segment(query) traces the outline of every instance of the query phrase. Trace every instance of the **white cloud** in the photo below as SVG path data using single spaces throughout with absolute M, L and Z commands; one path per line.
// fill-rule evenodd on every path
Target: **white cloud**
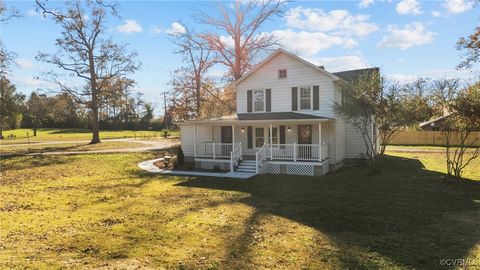
M 131 33 L 138 33 L 143 31 L 143 29 L 141 25 L 137 22 L 135 20 L 127 19 L 129 20 L 125 20 L 125 23 L 118 26 L 117 27 L 117 31 L 124 33 L 130 34 Z
M 416 1 L 418 0 L 401 0 L 401 1 L 397 3 L 396 8 L 397 13 L 403 15 L 418 15 L 422 13 L 420 6 L 420 4 Z
M 27 15 L 29 16 L 33 16 L 31 17 L 36 16 L 39 14 L 33 9 L 30 9 L 27 11 Z
M 382 38 L 382 39 L 377 45 L 378 47 L 383 48 L 398 48 L 404 50 L 413 47 L 432 43 L 434 38 L 435 33 L 426 30 L 424 25 L 419 22 L 414 22 L 404 26 L 403 28 L 396 26 L 389 25 L 387 29 L 388 34 Z
M 297 7 L 287 11 L 285 18 L 288 28 L 283 30 L 276 30 L 271 33 L 279 39 L 279 43 L 290 50 L 304 57 L 312 56 L 321 51 L 336 46 L 350 49 L 358 46 L 357 38 L 366 36 L 378 30 L 377 25 L 371 22 L 369 16 L 363 14 L 355 15 L 346 10 L 334 10 L 327 12 L 321 9 Z
M 163 29 L 161 27 L 157 26 L 152 26 L 150 30 L 152 34 L 157 35 L 162 33 L 163 31 Z
M 441 16 L 441 12 L 437 11 L 438 10 L 433 10 L 431 13 L 433 17 L 440 17 Z
M 324 58 L 318 58 L 306 59 L 318 66 L 323 65 L 327 71 L 332 72 L 344 71 L 348 70 L 365 68 L 369 67 L 366 61 L 362 56 L 352 55 L 348 55 L 344 56 Z
M 330 35 L 320 32 L 295 31 L 291 29 L 285 30 L 276 30 L 271 33 L 280 40 L 280 44 L 287 48 L 287 49 L 295 52 L 303 56 L 311 56 L 321 51 L 332 47 L 333 46 L 342 46 L 346 48 L 352 48 L 358 45 L 356 41 L 350 38 L 345 38 L 343 37 Z
M 469 10 L 473 8 L 475 3 L 473 0 L 445 0 L 444 4 L 443 5 L 449 13 L 455 14 L 459 14 Z
M 181 34 L 185 33 L 186 29 L 185 28 L 181 23 L 177 22 L 173 22 L 170 28 L 166 30 L 166 33 L 172 35 Z
M 333 32 L 340 35 L 361 36 L 365 36 L 378 30 L 377 26 L 369 21 L 370 17 L 371 16 L 362 14 L 356 15 L 352 15 L 346 10 L 333 10 L 328 13 L 321 9 L 315 9 L 309 8 L 297 7 L 289 10 L 285 17 L 288 27 L 297 28 L 302 30 L 320 32 Z
M 387 76 L 390 79 L 396 81 L 400 83 L 409 83 L 414 81 L 419 78 L 425 78 L 438 79 L 445 78 L 449 79 L 456 78 L 467 81 L 477 78 L 480 74 L 480 70 L 476 69 L 477 70 L 467 70 L 445 69 L 441 69 L 439 70 L 430 70 L 418 73 L 419 74 L 394 74 Z
M 52 83 L 41 79 L 39 78 L 31 77 L 29 77 L 25 78 L 15 79 L 17 85 L 21 87 L 30 88 L 51 88 L 55 86 L 56 85 Z
M 374 0 L 360 0 L 359 7 L 360 8 L 366 8 L 371 5 L 374 4 Z
M 16 61 L 17 65 L 22 69 L 34 69 L 35 67 L 35 66 L 32 61 L 31 61 L 27 59 L 21 58 L 17 58 Z

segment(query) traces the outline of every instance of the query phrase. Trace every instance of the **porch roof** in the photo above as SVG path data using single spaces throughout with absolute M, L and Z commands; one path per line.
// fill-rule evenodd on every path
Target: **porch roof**
M 269 112 L 265 113 L 253 113 L 235 114 L 228 116 L 224 116 L 216 118 L 205 119 L 199 120 L 189 120 L 182 122 L 176 124 L 191 124 L 195 123 L 200 124 L 226 124 L 245 123 L 249 122 L 262 123 L 271 123 L 272 119 L 278 122 L 310 122 L 331 121 L 335 119 L 331 118 L 313 115 L 291 112 Z

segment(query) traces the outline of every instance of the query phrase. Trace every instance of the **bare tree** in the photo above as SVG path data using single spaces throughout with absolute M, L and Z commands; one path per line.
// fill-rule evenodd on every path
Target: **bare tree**
M 453 113 L 445 120 L 445 128 L 442 132 L 446 142 L 447 171 L 449 175 L 460 179 L 464 168 L 469 165 L 471 161 L 477 158 L 480 154 L 480 137 L 477 137 L 471 132 L 480 130 L 480 83 L 477 83 L 455 93 L 453 93 L 445 103 L 449 107 L 448 110 Z
M 273 35 L 265 33 L 261 33 L 261 28 L 266 21 L 285 12 L 285 0 L 266 0 L 262 1 L 254 0 L 236 0 L 231 9 L 230 2 L 222 2 L 218 3 L 217 9 L 219 13 L 217 17 L 201 12 L 196 15 L 196 20 L 200 23 L 214 27 L 218 31 L 202 34 L 202 37 L 208 45 L 211 50 L 215 52 L 217 61 L 229 67 L 233 80 L 236 80 L 243 76 L 251 67 L 256 59 L 258 54 L 270 49 L 277 44 L 277 40 Z
M 198 118 L 200 114 L 202 103 L 201 105 L 202 97 L 201 95 L 204 83 L 204 75 L 215 63 L 208 46 L 202 38 L 191 29 L 187 27 L 183 26 L 182 30 L 170 34 L 171 38 L 171 42 L 177 45 L 176 53 L 182 55 L 184 63 L 187 65 L 187 70 L 190 70 L 193 74 L 193 80 L 191 86 L 195 96 L 195 117 Z M 204 89 L 205 92 L 208 89 Z
M 50 18 L 62 28 L 61 37 L 56 39 L 56 45 L 59 49 L 55 54 L 39 53 L 37 60 L 52 64 L 70 75 L 86 82 L 84 86 L 79 86 L 74 83 L 66 82 L 60 74 L 53 72 L 49 72 L 46 79 L 56 84 L 60 90 L 73 96 L 77 102 L 87 105 L 91 112 L 92 137 L 91 144 L 100 143 L 99 130 L 99 111 L 100 101 L 104 91 L 109 91 L 106 87 L 110 80 L 121 77 L 134 72 L 139 68 L 139 64 L 135 60 L 137 52 L 127 52 L 126 45 L 114 43 L 112 39 L 105 36 L 106 32 L 105 23 L 109 11 L 111 15 L 117 16 L 116 5 L 106 4 L 101 0 L 91 1 L 84 1 L 78 0 L 71 2 L 67 2 L 65 10 L 52 9 L 47 7 L 45 2 L 36 0 L 37 7 L 41 10 L 44 16 Z

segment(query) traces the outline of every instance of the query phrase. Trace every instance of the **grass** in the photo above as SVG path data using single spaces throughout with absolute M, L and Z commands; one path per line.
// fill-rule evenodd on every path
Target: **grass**
M 144 144 L 135 142 L 113 141 L 103 141 L 102 143 L 93 145 L 86 143 L 72 143 L 50 144 L 42 144 L 38 145 L 34 144 L 20 145 L 8 145 L 8 144 L 0 146 L 0 154 L 6 155 L 9 154 L 14 154 L 16 155 L 41 152 L 43 153 L 47 152 L 70 151 L 80 151 L 103 150 L 115 149 L 138 148 L 147 147 L 149 146 Z
M 202 178 L 168 177 L 146 173 L 137 168 L 137 162 L 164 154 L 160 153 L 137 154 L 139 153 L 64 156 L 14 157 L 1 160 L 0 201 L 0 268 L 98 268 L 103 269 L 148 268 L 212 269 L 449 269 L 454 267 L 440 265 L 440 259 L 469 259 L 470 269 L 480 269 L 480 163 L 476 160 L 465 175 L 472 179 L 456 183 L 448 180 L 442 170 L 442 159 L 438 153 L 390 153 L 382 163 L 382 174 L 369 176 L 364 167 L 345 167 L 325 177 L 312 177 L 263 175 L 247 180 Z
M 67 141 L 90 140 L 92 135 L 90 129 L 37 129 L 37 136 L 33 137 L 33 129 L 19 129 L 2 131 L 5 138 L 6 139 L 0 140 L 0 144 L 11 144 L 28 143 L 27 132 L 31 143 L 32 142 Z M 135 137 L 139 139 L 146 137 L 160 137 L 164 134 L 159 131 L 140 131 L 122 130 L 110 131 L 106 130 L 104 131 L 100 131 L 100 139 L 111 139 L 131 137 Z M 179 136 L 177 131 L 170 131 L 169 134 L 173 137 Z M 8 139 L 8 135 L 14 135 L 17 139 Z
M 396 148 L 401 148 L 414 150 L 418 149 L 423 150 L 443 150 L 443 152 L 446 148 L 445 146 L 441 146 L 425 145 L 388 145 L 386 148 L 387 152 L 389 149 Z M 471 147 L 472 149 L 476 147 Z M 454 147 L 456 146 L 452 146 L 452 148 Z

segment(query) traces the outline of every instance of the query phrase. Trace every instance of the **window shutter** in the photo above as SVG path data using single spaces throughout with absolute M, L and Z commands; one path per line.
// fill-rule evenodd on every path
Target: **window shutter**
M 279 129 L 280 127 L 279 134 L 279 143 L 281 144 L 285 144 L 285 126 L 280 126 Z
M 252 90 L 248 90 L 247 93 L 247 112 L 252 112 Z
M 266 106 L 266 112 L 271 112 L 271 89 L 267 89 L 265 90 Z
M 297 103 L 298 105 L 297 98 L 297 87 L 292 87 L 292 111 L 297 111 Z
M 252 128 L 253 127 L 249 126 L 247 128 L 247 147 L 248 149 L 252 149 L 253 147 L 253 135 Z
M 318 85 L 314 85 L 313 88 L 313 110 L 319 110 L 319 87 Z

